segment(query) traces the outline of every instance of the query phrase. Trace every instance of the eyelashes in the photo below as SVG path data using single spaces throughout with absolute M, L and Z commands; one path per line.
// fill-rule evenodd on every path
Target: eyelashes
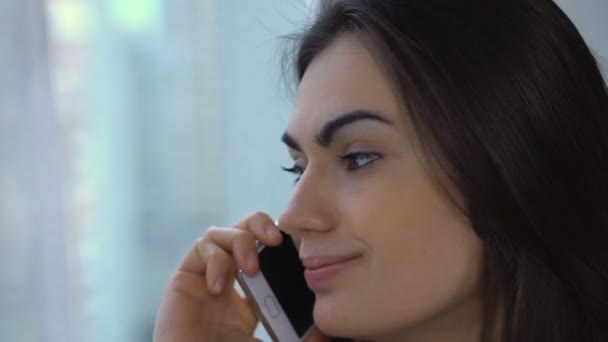
M 294 179 L 294 183 L 297 183 L 300 179 L 304 171 L 304 169 L 296 165 L 293 166 L 289 168 L 285 167 L 282 166 L 281 169 L 286 172 L 291 173 L 297 176 L 295 180 Z
M 380 153 L 372 152 L 354 152 L 338 157 L 343 162 L 345 169 L 349 172 L 354 172 L 370 166 L 383 157 Z M 291 167 L 281 167 L 283 171 L 291 173 L 297 176 L 294 183 L 297 183 L 306 169 L 302 167 L 295 164 Z

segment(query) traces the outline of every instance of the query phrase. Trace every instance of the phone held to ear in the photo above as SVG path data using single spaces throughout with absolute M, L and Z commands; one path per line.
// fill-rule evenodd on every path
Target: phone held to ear
M 304 268 L 299 258 L 297 250 L 290 236 L 282 232 L 283 240 L 281 245 L 274 247 L 261 246 L 258 250 L 259 262 L 261 272 L 251 276 L 239 271 L 237 279 L 246 294 L 255 304 L 259 317 L 274 342 L 302 342 L 312 329 L 314 324 L 313 320 L 314 294 L 307 286 L 304 276 Z

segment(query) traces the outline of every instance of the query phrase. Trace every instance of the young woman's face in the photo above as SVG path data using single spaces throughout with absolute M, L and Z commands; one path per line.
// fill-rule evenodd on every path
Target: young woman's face
M 450 341 L 467 340 L 477 335 L 481 318 L 479 293 L 482 262 L 482 243 L 469 226 L 469 222 L 455 207 L 438 185 L 417 143 L 403 106 L 392 91 L 389 81 L 362 43 L 353 35 L 346 34 L 339 37 L 310 64 L 299 87 L 295 107 L 284 137 L 297 170 L 303 170 L 286 211 L 280 216 L 279 225 L 295 238 L 300 255 L 308 269 L 306 274 L 309 285 L 316 294 L 314 317 L 320 329 L 331 335 L 379 340 L 420 341 L 432 340 L 444 333 L 451 337 Z

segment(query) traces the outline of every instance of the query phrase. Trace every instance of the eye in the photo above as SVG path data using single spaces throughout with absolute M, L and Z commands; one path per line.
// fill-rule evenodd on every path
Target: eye
M 356 153 L 350 153 L 340 157 L 343 160 L 347 163 L 347 169 L 350 171 L 355 171 L 363 168 L 369 166 L 379 159 L 381 159 L 382 155 L 378 153 L 368 152 L 358 152 Z
M 296 175 L 297 176 L 294 182 L 298 182 L 300 179 L 304 171 L 304 168 L 294 164 L 293 166 L 289 168 L 285 167 L 281 167 L 282 170 Z

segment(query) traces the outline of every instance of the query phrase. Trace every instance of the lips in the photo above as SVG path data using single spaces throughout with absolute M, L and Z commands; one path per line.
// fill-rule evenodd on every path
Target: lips
M 302 258 L 302 262 L 305 268 L 310 270 L 314 270 L 336 264 L 340 264 L 345 263 L 349 261 L 358 257 L 359 256 L 355 255 L 350 256 L 322 256 Z
M 303 258 L 302 262 L 305 268 L 304 275 L 307 283 L 310 288 L 316 291 L 328 290 L 332 285 L 331 281 L 337 277 L 340 274 L 346 271 L 359 259 L 360 255 L 350 255 L 348 256 L 320 256 Z

